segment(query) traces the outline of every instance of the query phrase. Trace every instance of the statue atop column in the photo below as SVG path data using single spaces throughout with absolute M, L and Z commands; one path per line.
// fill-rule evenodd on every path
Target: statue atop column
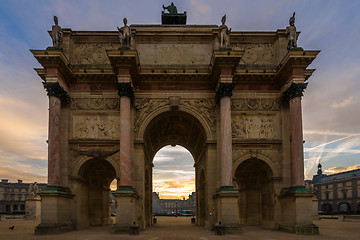
M 120 28 L 118 26 L 117 28 L 119 32 L 120 48 L 125 49 L 130 49 L 131 45 L 131 30 L 129 26 L 127 24 L 127 18 L 124 18 L 123 20 L 124 26 Z
M 53 43 L 53 47 L 57 48 L 62 49 L 63 36 L 63 32 L 61 27 L 58 24 L 58 20 L 57 16 L 54 16 L 54 21 L 55 25 L 52 26 L 51 36 Z
M 228 28 L 225 24 L 226 20 L 226 15 L 224 15 L 221 20 L 222 24 L 219 28 L 219 34 L 218 32 L 220 43 L 220 49 L 229 49 L 230 47 L 230 37 L 231 27 L 229 30 Z
M 171 5 L 170 5 L 166 7 L 163 5 L 162 6 L 164 10 L 169 10 L 167 11 L 171 14 L 177 14 L 177 9 L 173 2 L 172 1 Z
M 288 43 L 287 48 L 289 50 L 295 48 L 297 48 L 297 35 L 296 28 L 294 22 L 295 24 L 295 11 L 292 16 L 289 20 L 289 22 L 290 26 L 287 26 L 285 35 L 287 38 Z

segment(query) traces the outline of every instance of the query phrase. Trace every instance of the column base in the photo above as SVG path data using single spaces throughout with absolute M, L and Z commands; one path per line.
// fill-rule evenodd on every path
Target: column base
M 138 225 L 132 225 L 130 226 L 114 224 L 112 228 L 112 233 L 117 234 L 126 234 L 135 235 L 139 235 L 140 229 Z
M 68 188 L 64 188 L 60 186 L 55 186 L 49 185 L 46 189 L 42 190 L 40 194 L 41 198 L 41 222 L 35 229 L 35 235 L 46 234 L 56 234 L 74 230 L 75 228 L 71 217 L 72 215 L 71 202 L 74 196 Z
M 117 234 L 125 233 L 134 235 L 139 233 L 139 225 L 136 221 L 135 210 L 135 203 L 139 196 L 135 189 L 131 186 L 119 186 L 114 195 L 116 199 L 116 205 L 117 203 L 116 212 L 116 224 L 114 224 L 112 229 L 112 233 L 119 233 Z
M 240 233 L 242 232 L 242 228 L 240 224 L 236 224 L 232 225 L 228 224 L 226 225 L 220 224 L 216 224 L 213 228 L 215 235 L 224 235 L 229 234 Z
M 74 227 L 72 223 L 58 223 L 60 224 L 52 223 L 42 223 L 35 227 L 35 235 L 41 235 L 54 234 L 58 234 L 66 232 L 73 231 L 74 229 Z
M 278 226 L 278 230 L 280 231 L 298 234 L 301 235 L 317 235 L 319 234 L 319 230 L 317 225 L 313 224 L 297 225 L 285 224 L 279 224 Z
M 233 233 L 241 231 L 241 226 L 239 223 L 239 211 L 238 198 L 239 194 L 237 190 L 232 187 L 234 186 L 221 186 L 217 191 L 213 198 L 216 200 L 217 211 L 216 214 L 216 222 L 213 228 L 216 235 L 220 235 Z
M 305 188 L 305 186 L 293 186 L 287 189 L 283 189 L 279 199 L 281 207 L 281 222 L 278 226 L 278 230 L 297 234 L 311 234 L 315 235 L 320 233 L 317 226 L 313 224 L 313 212 L 312 208 L 313 204 L 312 202 L 313 194 L 311 190 Z

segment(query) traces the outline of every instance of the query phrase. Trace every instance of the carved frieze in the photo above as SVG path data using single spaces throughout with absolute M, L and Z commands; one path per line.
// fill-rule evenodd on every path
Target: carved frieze
M 252 138 L 254 139 L 259 138 L 274 139 L 278 139 L 280 135 L 279 133 L 279 129 L 276 116 L 268 114 L 264 115 L 256 114 L 254 115 L 242 114 L 232 116 L 232 138 Z
M 72 98 L 71 101 L 71 109 L 88 110 L 118 110 L 119 108 L 119 98 Z
M 245 98 L 241 99 L 232 99 L 232 111 L 255 111 L 253 110 L 260 111 L 275 111 L 280 110 L 280 103 L 281 103 L 280 99 L 276 98 Z
M 97 115 L 73 115 L 73 138 L 76 139 L 115 139 L 119 138 L 119 116 Z
M 119 44 L 107 43 L 88 43 L 86 44 L 77 44 L 74 50 L 74 53 L 73 64 L 110 64 L 110 62 L 106 54 L 106 50 L 115 50 L 119 48 Z

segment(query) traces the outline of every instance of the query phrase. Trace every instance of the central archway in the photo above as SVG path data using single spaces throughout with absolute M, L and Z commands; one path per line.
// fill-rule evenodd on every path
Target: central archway
M 163 147 L 167 145 L 179 145 L 185 148 L 190 152 L 194 159 L 195 173 L 195 189 L 197 191 L 200 180 L 201 171 L 203 175 L 201 190 L 202 188 L 204 192 L 200 195 L 204 196 L 206 191 L 205 177 L 206 173 L 206 155 L 204 154 L 206 147 L 206 133 L 203 126 L 197 118 L 187 112 L 175 110 L 171 110 L 159 114 L 150 121 L 144 132 L 144 138 L 145 172 L 146 175 L 144 179 L 151 179 L 145 186 L 145 192 L 148 197 L 150 191 L 148 190 L 152 184 L 152 174 L 153 160 L 156 153 Z M 203 225 L 205 216 L 203 215 L 198 214 L 205 211 L 206 204 L 203 201 L 201 205 L 197 200 L 196 205 L 197 225 Z M 146 226 L 151 224 L 151 218 L 148 213 L 152 213 L 152 204 L 145 203 Z M 147 197 L 146 201 L 152 201 Z

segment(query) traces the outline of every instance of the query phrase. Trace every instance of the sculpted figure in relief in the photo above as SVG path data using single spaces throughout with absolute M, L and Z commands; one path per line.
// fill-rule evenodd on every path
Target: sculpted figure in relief
M 131 30 L 129 26 L 127 26 L 127 18 L 124 18 L 123 20 L 124 26 L 120 28 L 118 26 L 117 28 L 119 32 L 119 36 L 121 48 L 125 48 L 129 49 L 131 45 Z
M 62 29 L 58 24 L 58 20 L 57 16 L 54 16 L 54 22 L 56 24 L 52 26 L 51 36 L 53 44 L 53 47 L 62 48 L 63 37 L 63 33 Z
M 290 50 L 292 48 L 297 48 L 297 37 L 296 28 L 294 24 L 295 22 L 295 12 L 294 12 L 292 17 L 289 20 L 290 27 L 289 25 L 286 29 L 285 37 L 286 35 L 288 42 L 287 49 Z
M 225 24 L 226 20 L 226 15 L 224 15 L 221 20 L 222 24 L 219 28 L 219 32 L 220 48 L 230 48 L 230 37 L 231 27 L 229 30 L 228 28 Z

